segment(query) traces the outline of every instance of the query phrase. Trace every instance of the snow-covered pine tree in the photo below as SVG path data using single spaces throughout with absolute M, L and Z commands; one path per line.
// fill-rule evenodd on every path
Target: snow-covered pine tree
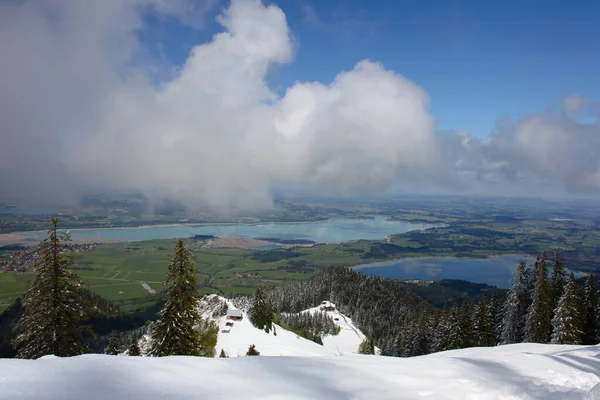
M 552 320 L 553 331 L 551 341 L 554 344 L 581 344 L 582 332 L 582 310 L 581 291 L 573 273 L 571 273 L 562 296 L 559 301 Z
M 531 295 L 531 303 L 528 310 L 525 331 L 525 341 L 537 343 L 548 343 L 552 332 L 552 327 L 551 323 L 552 315 L 551 302 L 552 304 L 551 289 L 547 277 L 548 273 L 546 265 L 546 257 L 544 251 L 541 257 L 538 256 L 534 266 L 533 279 L 533 287 Z
M 219 357 L 220 358 L 228 358 L 228 357 L 224 351 L 224 349 L 221 349 L 221 351 Z
M 422 307 L 419 311 L 417 320 L 411 324 L 411 332 L 409 342 L 409 356 L 415 356 L 427 354 L 429 345 L 429 327 L 430 313 L 428 307 Z
M 51 354 L 61 357 L 73 356 L 85 353 L 88 349 L 82 342 L 83 325 L 82 321 L 86 316 L 86 312 L 83 302 L 82 292 L 78 285 L 79 277 L 69 269 L 71 258 L 64 246 L 70 239 L 68 234 L 62 234 L 58 232 L 58 218 L 52 218 L 52 228 L 48 231 L 48 237 L 41 242 L 37 250 L 40 259 L 36 264 L 37 273 L 34 283 L 24 296 L 23 300 L 24 312 L 16 326 L 17 336 L 13 344 L 17 351 L 17 358 L 23 358 L 32 359 Z
M 202 320 L 197 307 L 198 291 L 196 285 L 196 276 L 194 263 L 189 250 L 184 246 L 183 241 L 179 240 L 176 245 L 174 256 L 167 270 L 167 274 L 164 283 L 166 287 L 167 300 L 159 314 L 159 318 L 152 326 L 152 342 L 150 354 L 154 356 L 186 355 L 201 356 L 201 339 L 196 328 Z
M 113 355 L 118 355 L 120 352 L 121 342 L 119 336 L 117 332 L 113 330 L 110 337 L 108 345 L 106 349 L 106 354 Z
M 584 313 L 582 345 L 592 345 L 600 343 L 600 338 L 598 335 L 600 329 L 599 318 L 600 309 L 598 293 L 595 286 L 596 280 L 594 274 L 590 274 L 586 280 L 584 292 L 584 300 L 583 298 L 584 305 L 583 309 Z
M 460 309 L 456 301 L 454 301 L 449 313 L 449 317 L 447 321 L 449 332 L 448 343 L 445 350 L 449 350 L 458 349 L 462 347 L 462 342 L 463 334 L 461 330 L 461 316 Z
M 529 301 L 529 297 L 528 290 L 529 286 L 526 262 L 523 260 L 518 265 L 515 271 L 512 288 L 510 290 L 504 306 L 502 325 L 501 340 L 502 344 L 518 343 L 523 341 L 525 328 L 525 323 Z
M 434 333 L 431 346 L 431 351 L 436 352 L 448 350 L 450 349 L 450 335 L 453 329 L 452 322 L 452 308 L 451 310 L 446 303 L 439 317 L 437 326 Z
M 502 326 L 504 304 L 503 300 L 499 297 L 496 291 L 494 291 L 489 306 L 492 317 L 493 329 L 495 345 L 501 344 Z
M 562 296 L 566 282 L 566 265 L 558 249 L 555 253 L 555 257 L 552 272 L 550 285 L 551 287 L 551 308 L 553 313 L 557 306 L 559 300 Z
M 259 356 L 260 354 L 260 353 L 256 348 L 254 344 L 250 345 L 248 350 L 246 354 L 246 356 Z
M 131 338 L 130 345 L 128 349 L 128 355 L 131 356 L 141 356 L 141 350 L 139 346 L 137 337 L 135 333 L 133 333 Z
M 251 311 L 251 317 L 252 323 L 256 328 L 260 329 L 264 329 L 267 333 L 271 330 L 272 326 L 273 318 L 273 312 L 262 287 L 258 286 L 255 290 Z
M 474 323 L 474 345 L 481 347 L 495 346 L 494 331 L 492 313 L 486 299 L 484 299 L 475 306 Z
M 465 299 L 462 304 L 460 309 L 459 320 L 460 333 L 459 348 L 466 348 L 471 347 L 475 345 L 474 340 L 473 334 L 474 330 L 473 311 L 473 307 L 469 300 Z

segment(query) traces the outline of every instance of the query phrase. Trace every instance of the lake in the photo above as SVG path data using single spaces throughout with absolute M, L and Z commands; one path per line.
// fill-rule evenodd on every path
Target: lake
M 238 224 L 177 225 L 128 228 L 102 229 L 77 229 L 70 232 L 73 240 L 138 241 L 157 239 L 185 238 L 197 235 L 232 236 L 243 236 L 253 238 L 274 238 L 284 240 L 311 240 L 317 242 L 342 242 L 362 239 L 371 240 L 384 240 L 388 235 L 430 228 L 437 225 L 388 220 L 386 217 L 378 216 L 372 219 L 346 219 L 309 222 Z M 46 236 L 46 232 L 30 232 L 21 234 L 28 240 L 39 241 Z
M 369 275 L 402 280 L 407 279 L 432 280 L 451 279 L 464 280 L 479 283 L 484 283 L 502 288 L 510 288 L 509 282 L 517 265 L 521 260 L 526 259 L 528 264 L 533 263 L 535 259 L 517 255 L 500 255 L 484 259 L 445 257 L 423 257 L 411 258 L 359 265 L 354 267 Z

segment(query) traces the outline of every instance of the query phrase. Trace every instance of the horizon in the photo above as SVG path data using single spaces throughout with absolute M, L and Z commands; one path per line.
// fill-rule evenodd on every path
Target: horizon
M 0 202 L 69 204 L 81 193 L 132 191 L 158 201 L 167 198 L 193 208 L 252 211 L 269 207 L 277 194 L 310 193 L 320 196 L 466 195 L 470 196 L 578 199 L 597 199 L 600 192 L 600 89 L 600 56 L 590 50 L 600 37 L 600 5 L 594 2 L 529 4 L 511 2 L 484 7 L 475 1 L 435 6 L 397 2 L 334 1 L 178 0 L 167 3 L 156 0 L 102 0 L 81 4 L 76 1 L 18 1 L 0 1 L 0 53 L 7 62 L 0 65 L 0 118 L 4 123 L 0 135 Z

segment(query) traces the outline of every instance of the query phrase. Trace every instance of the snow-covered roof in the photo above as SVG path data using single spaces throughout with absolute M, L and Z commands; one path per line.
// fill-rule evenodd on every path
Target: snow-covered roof
M 243 315 L 242 311 L 238 309 L 229 309 L 227 313 L 227 317 L 242 317 Z

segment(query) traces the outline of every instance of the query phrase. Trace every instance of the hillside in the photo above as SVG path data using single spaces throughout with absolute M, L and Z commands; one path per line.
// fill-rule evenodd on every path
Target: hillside
M 45 357 L 38 360 L 16 360 L 0 359 L 0 399 L 65 399 L 103 400 L 108 399 L 146 400 L 161 399 L 358 399 L 473 399 L 490 400 L 499 399 L 592 400 L 600 398 L 600 346 L 563 346 L 518 344 L 491 348 L 480 348 L 450 351 L 416 358 L 399 358 L 357 355 L 310 357 L 244 357 L 225 359 L 178 357 L 157 358 L 87 355 L 70 358 Z
M 219 316 L 214 313 L 221 308 L 223 304 L 227 304 L 227 310 L 237 309 L 231 301 L 216 295 L 210 295 L 205 297 L 201 307 L 203 316 L 213 320 L 219 325 L 219 331 L 216 348 L 216 354 L 219 355 L 222 349 L 230 357 L 245 356 L 250 345 L 254 344 L 262 356 L 311 356 L 342 355 L 356 353 L 359 345 L 364 338 L 364 334 L 353 324 L 350 318 L 336 311 L 327 312 L 333 317 L 338 318 L 334 323 L 340 327 L 340 333 L 336 335 L 326 335 L 323 339 L 323 345 L 318 344 L 297 335 L 274 323 L 275 329 L 269 333 L 255 328 L 250 321 L 245 311 L 241 310 L 243 316 L 241 320 L 234 321 L 228 332 L 223 332 L 227 319 L 225 315 Z M 318 311 L 318 306 L 304 311 L 313 313 Z

